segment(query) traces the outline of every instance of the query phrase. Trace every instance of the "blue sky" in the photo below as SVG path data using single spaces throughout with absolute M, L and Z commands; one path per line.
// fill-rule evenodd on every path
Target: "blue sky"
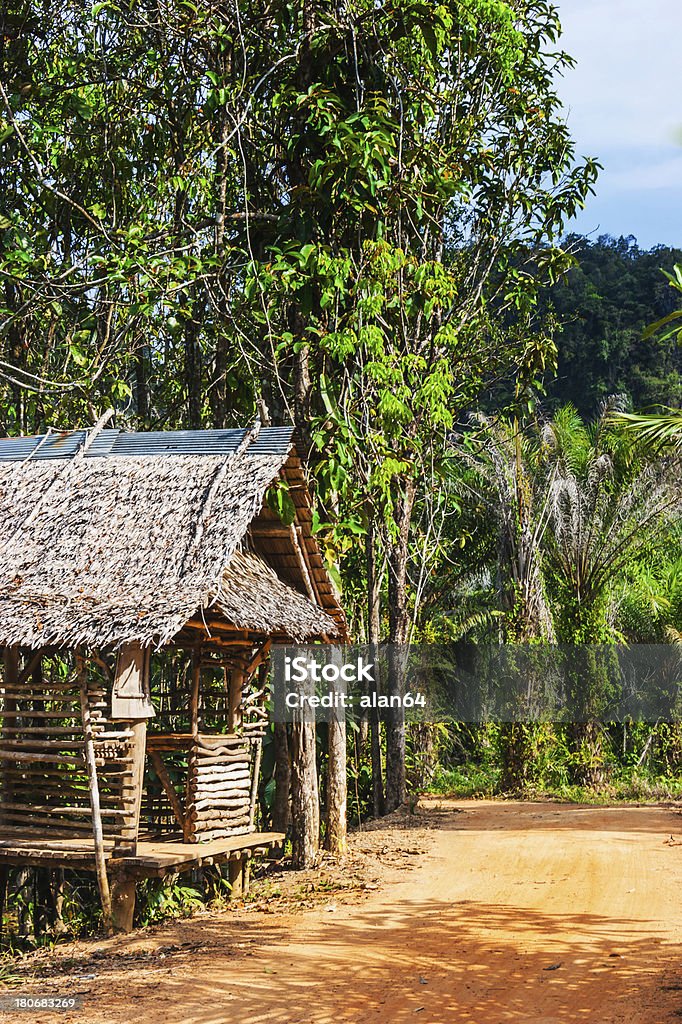
M 645 249 L 659 243 L 682 247 L 682 4 L 679 0 L 557 0 L 564 30 L 562 47 L 579 61 L 577 67 L 558 82 L 558 89 L 566 107 L 569 126 L 577 145 L 577 153 L 597 157 L 604 166 L 596 190 L 572 228 L 594 237 L 601 233 L 634 235 Z

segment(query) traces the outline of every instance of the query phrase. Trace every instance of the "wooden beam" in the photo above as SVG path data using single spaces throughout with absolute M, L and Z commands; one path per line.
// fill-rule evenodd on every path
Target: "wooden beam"
M 20 688 L 30 677 L 36 669 L 40 667 L 43 654 L 43 649 L 36 652 L 18 677 L 15 681 Z
M 137 644 L 126 644 L 119 651 L 113 684 L 111 704 L 111 716 L 113 720 L 140 720 L 155 716 L 155 712 L 150 697 L 149 688 L 150 650 Z
M 130 774 L 130 789 L 132 794 L 128 802 L 126 826 L 122 834 L 115 838 L 114 855 L 135 854 L 137 844 L 144 782 L 144 772 L 146 752 L 147 719 L 154 716 L 155 712 L 150 697 L 150 650 L 137 644 L 125 644 L 119 651 L 113 680 L 111 710 L 112 720 L 123 722 L 130 737 L 127 763 Z
M 248 678 L 258 669 L 268 656 L 272 645 L 272 639 L 270 636 L 252 658 L 245 670 L 245 676 Z
M 133 839 L 115 843 L 115 853 L 123 846 L 132 853 L 136 851 L 139 827 L 144 780 L 144 773 L 146 749 L 147 719 L 139 719 L 130 722 L 133 735 L 131 743 L 132 749 L 132 772 L 131 785 L 134 791 L 134 798 L 131 816 L 131 826 L 133 833 Z
M 189 750 L 187 774 L 185 792 L 185 804 L 183 836 L 185 842 L 192 842 L 192 825 L 189 814 L 189 809 L 193 801 L 195 780 L 195 769 L 197 758 L 197 749 L 199 741 L 199 710 L 201 679 L 201 662 L 199 650 L 194 650 L 192 656 L 192 680 L 190 698 L 190 730 L 192 739 Z
M 9 871 L 9 867 L 3 864 L 0 867 L 0 937 L 1 939 L 4 929 L 4 913 L 6 901 L 8 877 Z
M 286 538 L 290 535 L 288 528 L 279 522 L 274 521 L 263 521 L 256 523 L 252 523 L 249 531 L 254 538 L 261 537 L 279 537 Z
M 222 644 L 244 646 L 248 645 L 249 639 L 248 634 L 243 631 L 232 628 L 226 620 L 204 619 L 191 618 L 183 628 L 192 628 L 200 631 L 205 635 L 212 630 L 218 633 L 222 632 L 227 635 L 224 637 L 220 637 Z
M 199 654 L 195 652 L 192 658 L 192 679 L 190 695 L 190 734 L 196 739 L 198 739 L 199 731 L 199 704 L 200 698 L 201 664 Z
M 255 744 L 254 760 L 251 781 L 251 785 L 249 805 L 249 820 L 250 828 L 253 829 L 255 818 L 255 811 L 257 799 L 260 768 L 262 753 L 262 741 Z
M 295 551 L 298 562 L 310 600 L 317 605 L 318 601 L 317 596 L 299 540 L 297 532 L 296 525 L 292 523 L 289 528 L 291 540 Z

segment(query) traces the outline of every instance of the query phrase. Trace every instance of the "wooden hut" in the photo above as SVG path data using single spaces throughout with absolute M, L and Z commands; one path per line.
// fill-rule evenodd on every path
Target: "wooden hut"
M 181 871 L 200 864 L 229 861 L 233 891 L 248 882 L 248 859 L 283 837 L 254 832 L 261 741 L 267 726 L 266 669 L 272 643 L 344 638 L 345 620 L 312 534 L 309 496 L 289 428 L 139 433 L 95 429 L 0 440 L 0 644 L 4 649 L 0 747 L 0 890 L 4 895 L 8 866 L 79 867 L 96 871 L 106 919 L 123 929 L 131 928 L 136 879 Z M 287 493 L 288 516 L 277 515 L 277 491 Z

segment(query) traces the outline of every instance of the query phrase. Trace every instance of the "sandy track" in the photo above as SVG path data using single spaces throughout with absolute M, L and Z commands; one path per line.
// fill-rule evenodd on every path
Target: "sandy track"
M 682 1017 L 682 846 L 670 845 L 670 835 L 682 830 L 682 819 L 668 809 L 619 807 L 606 809 L 544 804 L 430 802 L 425 811 L 417 843 L 428 851 L 411 872 L 389 870 L 382 888 L 346 905 L 337 896 L 330 905 L 298 914 L 244 913 L 201 918 L 155 932 L 156 945 L 199 937 L 201 949 L 175 963 L 149 957 L 148 964 L 93 981 L 73 980 L 70 989 L 85 991 L 83 1010 L 76 1016 L 59 1018 L 94 1024 L 140 1021 L 148 1024 L 339 1024 L 343 1022 L 393 1022 L 501 1024 L 505 1022 L 671 1024 Z M 117 939 L 105 948 L 111 952 L 141 948 L 148 940 L 141 935 Z M 405 833 L 398 827 L 382 832 L 385 846 L 406 841 Z

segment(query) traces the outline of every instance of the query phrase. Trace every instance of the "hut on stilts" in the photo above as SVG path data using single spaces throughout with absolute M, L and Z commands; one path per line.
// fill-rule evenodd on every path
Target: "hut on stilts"
M 102 428 L 0 440 L 0 645 L 5 650 L 0 715 L 0 900 L 4 901 L 9 866 L 76 867 L 96 872 L 106 926 L 126 931 L 132 927 L 136 881 L 227 860 L 233 894 L 247 886 L 249 858 L 283 839 L 282 835 L 254 832 L 261 746 L 267 725 L 266 676 L 271 644 L 344 638 L 345 620 L 312 533 L 309 496 L 289 428 L 134 433 Z M 278 516 L 272 494 L 286 493 L 291 515 Z

